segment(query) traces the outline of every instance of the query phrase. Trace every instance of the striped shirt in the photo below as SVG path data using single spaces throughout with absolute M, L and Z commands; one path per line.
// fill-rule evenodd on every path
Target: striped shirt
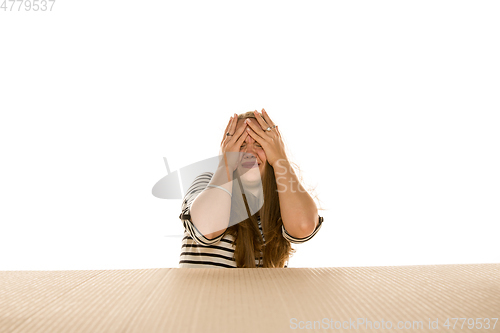
M 184 236 L 182 240 L 181 252 L 179 266 L 181 268 L 237 268 L 234 256 L 235 247 L 231 244 L 234 240 L 233 236 L 225 232 L 213 239 L 207 239 L 196 227 L 189 219 L 182 219 L 182 214 L 190 214 L 191 205 L 199 193 L 206 189 L 213 175 L 213 172 L 206 172 L 196 177 L 183 199 L 182 206 L 182 212 L 180 217 L 183 222 L 184 228 Z M 318 231 L 321 227 L 324 218 L 319 216 L 319 222 L 316 228 L 312 234 L 304 238 L 295 238 L 288 234 L 283 225 L 282 228 L 282 234 L 285 239 L 292 243 L 298 244 L 303 243 L 311 239 Z M 258 226 L 264 241 L 265 240 L 259 215 L 258 220 Z M 256 267 L 263 267 L 256 258 L 255 263 Z M 261 262 L 263 262 L 262 251 L 261 252 Z

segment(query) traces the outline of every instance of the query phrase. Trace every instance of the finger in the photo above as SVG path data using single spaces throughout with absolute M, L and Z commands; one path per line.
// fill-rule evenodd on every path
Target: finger
M 226 127 L 225 132 L 226 134 L 227 132 L 227 131 L 232 123 L 233 119 L 233 116 L 231 116 L 229 121 Z
M 264 132 L 260 125 L 258 125 L 254 122 L 256 121 L 249 120 L 249 124 L 248 125 L 253 131 L 255 133 L 260 135 L 260 137 L 267 137 Z
M 240 137 L 239 138 L 235 143 L 238 148 L 240 148 L 247 137 L 248 136 L 248 132 L 244 130 Z M 240 150 L 238 165 L 240 163 L 243 155 Z M 246 126 L 245 127 L 246 129 Z
M 273 121 L 271 120 L 269 116 L 265 110 L 266 109 L 262 109 L 262 115 L 267 124 L 269 124 L 270 127 L 273 127 L 275 125 Z
M 248 128 L 246 131 L 249 135 L 263 147 L 265 146 L 263 145 L 267 143 L 264 139 L 263 137 L 262 137 L 254 131 L 252 129 Z
M 278 137 L 281 137 L 281 135 L 278 129 L 278 126 L 276 126 L 275 130 L 276 130 L 277 135 L 278 133 Z
M 236 143 L 238 147 L 241 147 L 243 143 L 248 135 L 248 132 L 244 130 L 243 131 L 243 132 L 239 138 Z
M 268 126 L 261 114 L 256 110 L 255 109 L 254 114 L 256 118 L 257 123 L 260 125 L 261 129 L 266 129 Z
M 228 133 L 233 134 L 234 134 L 237 123 L 238 117 L 235 115 L 233 118 L 232 123 L 230 127 L 230 132 Z
M 229 128 L 228 128 L 224 134 L 225 135 L 223 141 L 227 138 L 228 142 L 233 138 L 236 133 L 235 132 L 235 128 L 237 124 L 237 120 L 238 120 L 236 113 L 232 118 L 231 122 L 228 125 Z M 232 134 L 228 136 L 227 133 Z
M 267 113 L 263 107 L 262 112 L 262 114 L 267 123 L 272 130 L 273 128 L 274 125 L 275 127 L 275 123 L 272 121 Z M 278 136 L 279 137 L 281 137 L 281 135 L 278 129 L 278 127 L 277 125 L 274 129 Z
M 221 144 L 221 146 L 224 140 L 227 136 L 226 133 L 227 133 L 230 126 L 233 120 L 233 116 L 232 115 L 224 131 L 223 140 L 222 138 Z
M 247 129 L 247 125 L 245 122 L 243 125 L 238 128 L 235 132 L 233 136 L 231 136 L 231 139 L 233 143 L 238 141 L 241 135 L 245 130 L 246 127 Z

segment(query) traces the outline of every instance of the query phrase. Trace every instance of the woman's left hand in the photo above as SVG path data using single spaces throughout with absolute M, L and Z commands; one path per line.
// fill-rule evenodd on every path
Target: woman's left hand
M 251 137 L 263 147 L 268 163 L 274 168 L 276 163 L 279 163 L 280 160 L 287 160 L 284 144 L 283 142 L 277 126 L 273 128 L 274 124 L 264 109 L 262 109 L 262 115 L 255 109 L 254 114 L 257 119 L 257 123 L 253 118 L 247 118 L 248 128 L 247 126 L 247 131 Z M 270 131 L 265 130 L 270 127 Z

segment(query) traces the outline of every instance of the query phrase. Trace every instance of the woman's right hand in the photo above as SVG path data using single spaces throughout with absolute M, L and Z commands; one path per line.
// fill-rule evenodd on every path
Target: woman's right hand
M 241 161 L 243 155 L 240 151 L 241 146 L 248 135 L 248 132 L 245 130 L 248 125 L 244 122 L 237 129 L 236 127 L 238 118 L 236 113 L 230 120 L 224 132 L 224 136 L 222 141 L 220 150 L 219 154 L 220 158 L 219 165 L 226 165 L 226 160 L 230 172 L 234 172 L 238 167 Z M 231 136 L 227 136 L 226 133 L 232 134 Z

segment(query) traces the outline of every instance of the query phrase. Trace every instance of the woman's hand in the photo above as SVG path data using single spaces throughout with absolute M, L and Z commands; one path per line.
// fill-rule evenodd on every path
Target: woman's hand
M 239 117 L 235 114 L 230 120 L 224 132 L 224 136 L 222 141 L 220 150 L 219 155 L 221 158 L 220 163 L 224 163 L 220 165 L 225 165 L 229 172 L 234 172 L 237 168 L 241 160 L 243 154 L 240 153 L 240 148 L 249 133 L 244 130 L 248 127 L 246 123 L 236 129 L 237 121 Z M 231 134 L 228 137 L 226 133 Z
M 281 160 L 287 160 L 284 144 L 277 128 L 264 109 L 262 109 L 262 114 L 258 113 L 257 110 L 253 111 L 258 121 L 247 119 L 249 127 L 245 130 L 249 135 L 263 147 L 268 163 L 274 168 L 276 164 Z M 265 130 L 270 127 L 270 131 Z

